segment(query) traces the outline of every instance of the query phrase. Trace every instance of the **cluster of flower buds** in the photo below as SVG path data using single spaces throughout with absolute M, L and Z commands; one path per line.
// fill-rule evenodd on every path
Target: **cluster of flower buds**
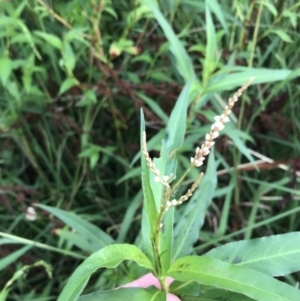
M 224 123 L 231 121 L 228 116 L 230 114 L 233 107 L 235 103 L 242 94 L 248 87 L 254 79 L 252 76 L 249 81 L 242 86 L 233 96 L 233 97 L 229 99 L 228 103 L 224 109 L 223 113 L 219 116 L 214 117 L 215 121 L 211 127 L 210 132 L 205 135 L 205 140 L 200 149 L 198 146 L 195 151 L 195 156 L 191 158 L 191 164 L 197 167 L 200 167 L 205 159 L 205 157 L 210 153 L 210 149 L 215 143 L 213 140 L 219 136 L 219 132 L 224 128 Z
M 210 132 L 205 135 L 205 140 L 201 147 L 197 147 L 195 151 L 195 156 L 191 158 L 191 167 L 195 166 L 200 167 L 205 159 L 206 156 L 210 153 L 210 149 L 215 143 L 213 140 L 219 136 L 219 132 L 224 128 L 224 124 L 230 121 L 229 117 L 228 117 L 235 103 L 242 94 L 248 87 L 254 79 L 252 76 L 249 81 L 242 86 L 233 96 L 233 97 L 229 99 L 228 103 L 225 107 L 223 113 L 219 116 L 214 117 L 215 121 L 211 127 Z M 147 150 L 146 143 L 146 134 L 144 131 L 143 134 L 142 151 L 145 156 L 146 161 L 149 168 L 155 176 L 155 182 L 159 182 L 165 186 L 164 198 L 164 202 L 161 204 L 162 212 L 168 211 L 172 207 L 177 206 L 188 200 L 196 189 L 202 179 L 203 173 L 201 173 L 188 191 L 182 196 L 177 200 L 175 199 L 169 200 L 172 191 L 170 188 L 169 183 L 171 182 L 173 175 L 167 176 L 162 176 L 151 159 Z
M 142 148 L 142 152 L 145 156 L 146 161 L 147 165 L 152 172 L 155 176 L 154 181 L 160 183 L 169 188 L 169 184 L 171 181 L 173 177 L 173 174 L 172 174 L 168 176 L 162 176 L 159 169 L 157 169 L 154 163 L 150 157 L 148 151 L 147 152 L 146 134 L 144 130 L 143 135 Z

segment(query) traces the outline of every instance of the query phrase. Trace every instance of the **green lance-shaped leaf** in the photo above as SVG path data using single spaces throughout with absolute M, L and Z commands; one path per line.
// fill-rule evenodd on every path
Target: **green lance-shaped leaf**
M 176 155 L 176 151 L 183 145 L 186 130 L 187 114 L 187 110 L 189 102 L 189 93 L 192 81 L 191 79 L 184 87 L 177 101 L 169 119 L 166 132 L 166 137 L 163 141 L 160 158 L 154 160 L 155 165 L 160 171 L 162 175 L 168 175 L 173 174 L 175 179 L 176 175 L 177 164 Z M 163 272 L 166 272 L 170 266 L 171 262 L 172 254 L 173 230 L 174 210 L 169 210 L 165 216 L 163 223 L 163 226 L 160 238 L 160 243 L 161 257 Z M 160 204 L 162 200 L 163 189 L 164 187 L 159 183 L 155 183 L 152 179 L 151 184 L 154 194 L 156 204 Z
M 79 235 L 83 237 L 84 241 L 87 240 L 89 244 L 93 246 L 95 251 L 113 243 L 114 241 L 110 236 L 96 226 L 85 220 L 79 216 L 74 213 L 65 211 L 57 208 L 52 207 L 45 205 L 39 204 L 35 206 L 45 210 L 49 212 L 61 220 L 66 224 L 76 231 Z
M 141 171 L 142 187 L 144 199 L 143 209 L 142 216 L 142 232 L 144 248 L 147 255 L 153 262 L 154 258 L 152 246 L 153 244 L 153 239 L 155 231 L 156 222 L 158 217 L 159 204 L 155 204 L 155 200 L 151 186 L 150 179 L 150 171 L 145 158 L 144 153 L 141 156 Z M 145 121 L 143 112 L 141 109 L 140 119 L 141 117 L 141 130 L 140 128 L 141 134 L 141 151 L 143 148 L 143 134 L 145 131 Z
M 219 260 L 204 256 L 189 256 L 178 259 L 171 267 L 167 274 L 177 280 L 182 281 L 196 281 L 206 285 L 210 285 L 245 295 L 257 301 L 300 301 L 300 291 L 297 289 L 289 285 L 260 272 L 244 267 L 233 265 Z
M 63 290 L 60 294 L 57 301 L 75 301 L 79 296 L 82 292 L 86 285 L 90 277 L 94 272 L 100 268 L 113 268 L 119 265 L 122 261 L 126 260 L 130 260 L 136 262 L 140 266 L 144 267 L 148 269 L 153 270 L 152 264 L 143 252 L 134 245 L 122 244 L 117 244 L 108 246 L 94 253 L 85 260 L 74 272 L 69 279 L 66 285 Z
M 276 235 L 255 239 L 248 240 L 229 243 L 211 250 L 204 255 L 207 256 L 240 266 L 244 266 L 272 276 L 283 276 L 300 270 L 300 232 L 287 233 L 289 234 Z
M 180 257 L 190 254 L 192 251 L 194 243 L 196 242 L 199 236 L 199 231 L 204 223 L 205 213 L 210 203 L 215 190 L 217 181 L 215 161 L 213 151 L 209 157 L 207 171 L 200 183 L 199 186 L 191 198 L 188 202 L 182 215 L 180 219 L 176 225 L 174 230 L 173 257 L 173 261 Z
M 115 290 L 106 291 L 102 291 L 82 296 L 77 301 L 98 301 L 102 300 L 111 301 L 141 301 L 145 300 L 158 301 L 166 301 L 166 293 L 155 288 L 155 287 L 151 287 L 146 289 L 140 288 L 122 288 Z

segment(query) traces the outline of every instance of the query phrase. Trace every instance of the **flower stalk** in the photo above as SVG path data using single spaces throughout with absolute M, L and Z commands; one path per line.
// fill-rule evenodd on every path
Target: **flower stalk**
M 186 171 L 173 187 L 169 186 L 173 178 L 173 174 L 169 175 L 161 175 L 160 169 L 157 169 L 147 150 L 146 137 L 146 132 L 142 132 L 142 153 L 144 154 L 146 161 L 148 167 L 155 177 L 154 181 L 162 184 L 164 188 L 159 212 L 158 213 L 153 241 L 153 248 L 156 264 L 158 277 L 162 268 L 160 249 L 160 238 L 163 216 L 170 208 L 180 205 L 191 197 L 201 181 L 203 174 L 201 172 L 195 181 L 185 194 L 181 196 L 178 200 L 174 199 L 171 200 L 173 194 L 193 167 L 198 167 L 202 166 L 205 159 L 210 152 L 210 148 L 215 144 L 214 140 L 219 136 L 219 132 L 224 128 L 224 124 L 230 121 L 229 116 L 235 103 L 242 94 L 250 85 L 254 78 L 252 77 L 230 98 L 221 115 L 213 117 L 215 121 L 211 127 L 210 132 L 205 135 L 205 139 L 201 147 L 196 147 L 194 156 L 190 158 L 191 163 Z M 160 283 L 164 286 L 163 279 Z

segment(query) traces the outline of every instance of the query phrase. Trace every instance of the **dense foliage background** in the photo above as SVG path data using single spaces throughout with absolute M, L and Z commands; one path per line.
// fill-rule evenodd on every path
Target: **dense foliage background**
M 216 146 L 216 156 L 218 163 L 218 188 L 195 250 L 198 254 L 224 242 L 300 230 L 299 206 L 300 145 L 299 141 L 300 125 L 299 79 L 300 69 L 299 1 L 293 0 L 282 1 L 218 0 L 161 0 L 156 2 L 162 14 L 153 14 L 146 0 L 71 0 L 67 1 L 53 0 L 1 0 L 0 5 L 0 160 L 1 164 L 0 201 L 0 288 L 4 287 L 16 271 L 25 272 L 11 284 L 8 300 L 55 300 L 69 276 L 82 259 L 89 255 L 89 250 L 80 237 L 60 220 L 36 207 L 37 217 L 35 221 L 28 220 L 28 208 L 39 203 L 75 212 L 107 233 L 117 242 L 139 242 L 142 199 L 139 162 L 139 111 L 142 106 L 146 117 L 149 146 L 152 156 L 157 156 L 168 116 L 184 84 L 193 76 L 197 78 L 190 104 L 186 142 L 178 155 L 179 172 L 184 170 L 196 146 L 200 144 L 214 116 L 219 113 L 231 92 L 254 74 L 257 80 L 234 110 L 234 124 L 220 136 Z M 125 264 L 116 270 L 97 273 L 90 283 L 88 290 L 112 288 L 143 273 Z M 50 280 L 43 267 L 25 268 L 40 260 L 50 263 L 54 276 Z M 299 281 L 299 274 L 283 279 L 293 284 Z M 184 191 L 190 180 L 178 190 Z M 198 175 L 195 169 L 190 179 Z M 178 209 L 178 219 L 183 218 Z

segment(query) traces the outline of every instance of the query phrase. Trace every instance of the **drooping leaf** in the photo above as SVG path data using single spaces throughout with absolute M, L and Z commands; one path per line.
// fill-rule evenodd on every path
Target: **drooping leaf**
M 130 260 L 136 262 L 140 266 L 144 267 L 150 270 L 153 270 L 152 264 L 142 251 L 133 245 L 123 244 L 114 244 L 106 247 L 94 253 L 90 256 L 81 264 L 77 268 L 70 277 L 66 285 L 63 289 L 59 296 L 57 301 L 72 301 L 76 300 L 82 292 L 86 285 L 90 277 L 94 272 L 100 268 L 113 268 L 119 265 L 122 261 L 126 260 Z
M 204 222 L 205 214 L 208 206 L 209 206 L 216 187 L 217 180 L 216 173 L 216 169 L 214 157 L 212 152 L 209 157 L 208 165 L 206 173 L 190 200 L 187 201 L 187 204 L 183 214 L 180 219 L 177 223 L 174 230 L 173 257 L 173 261 L 180 257 L 191 253 L 194 244 L 197 240 L 199 236 L 199 232 Z
M 196 281 L 203 284 L 215 286 L 215 287 L 243 294 L 257 301 L 300 301 L 300 291 L 297 289 L 287 284 L 262 273 L 245 267 L 233 265 L 216 259 L 204 256 L 189 256 L 178 259 L 171 267 L 168 273 L 168 275 L 179 281 Z
M 60 50 L 62 50 L 63 46 L 61 39 L 56 36 L 55 35 L 40 31 L 34 31 L 33 33 L 37 36 L 38 36 L 45 40 L 45 42 L 46 42 L 52 46 Z
M 111 301 L 141 301 L 145 300 L 158 301 L 166 301 L 166 293 L 157 289 L 152 287 L 146 289 L 140 288 L 122 288 L 115 290 L 106 291 L 102 291 L 79 297 L 78 301 L 98 301 L 102 300 Z
M 269 69 L 259 68 L 237 67 L 230 68 L 222 68 L 222 74 L 217 74 L 212 77 L 205 90 L 206 93 L 220 91 L 224 91 L 234 89 L 241 86 L 253 76 L 254 80 L 252 84 L 266 83 L 285 80 L 290 75 L 292 71 L 287 69 Z
M 284 41 L 288 43 L 292 43 L 293 41 L 289 35 L 283 30 L 279 29 L 274 30 L 276 29 L 272 30 L 271 31 L 271 32 L 277 35 Z
M 289 233 L 260 238 L 229 243 L 213 249 L 204 255 L 240 266 L 244 266 L 272 276 L 283 276 L 300 270 L 300 232 Z
M 36 206 L 45 210 L 49 212 L 55 216 L 60 219 L 70 227 L 79 233 L 84 239 L 88 240 L 91 245 L 97 250 L 102 248 L 113 243 L 115 241 L 111 237 L 102 230 L 74 213 L 65 211 L 58 208 L 51 207 L 46 205 L 38 204 Z

